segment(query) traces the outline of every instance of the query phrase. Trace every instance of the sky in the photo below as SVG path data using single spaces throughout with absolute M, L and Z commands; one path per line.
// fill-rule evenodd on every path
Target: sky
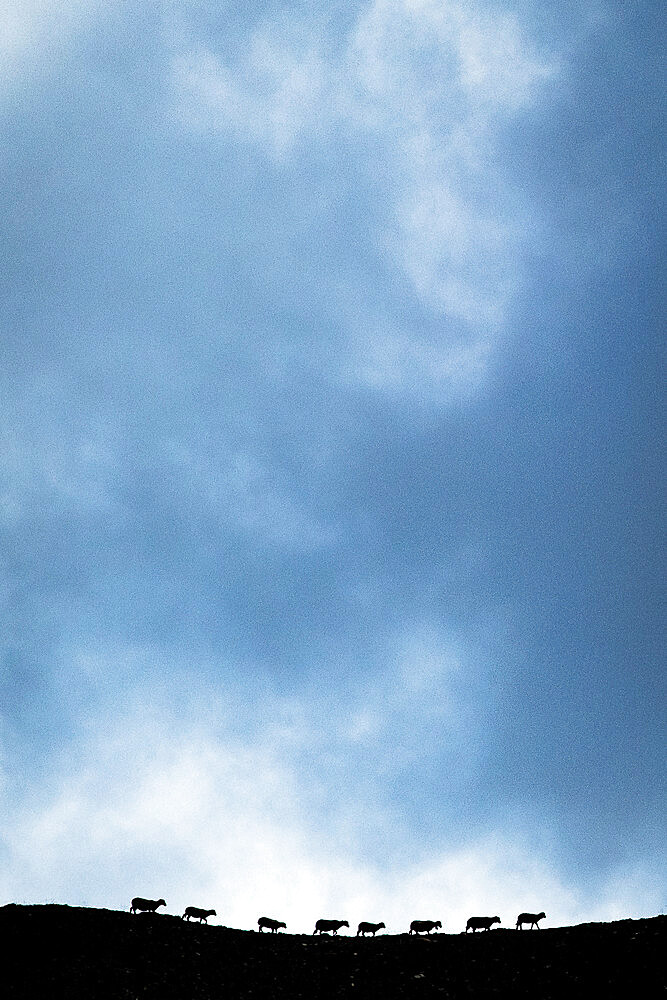
M 397 0 L 228 3 L 220 0 L 8 0 L 0 14 L 0 322 L 3 361 L 0 374 L 0 903 L 57 903 L 127 909 L 133 896 L 165 897 L 170 914 L 194 905 L 217 909 L 213 923 L 249 929 L 265 914 L 309 934 L 317 918 L 384 921 L 389 932 L 406 931 L 411 919 L 441 919 L 445 932 L 463 931 L 468 915 L 497 915 L 510 927 L 521 910 L 546 911 L 545 926 L 656 915 L 666 908 L 663 460 L 663 25 L 659 3 Z

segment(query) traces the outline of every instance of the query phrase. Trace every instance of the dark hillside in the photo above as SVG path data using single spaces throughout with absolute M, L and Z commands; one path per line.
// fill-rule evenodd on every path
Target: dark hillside
M 548 998 L 629 997 L 641 992 L 642 1000 L 664 997 L 667 916 L 521 932 L 500 928 L 472 935 L 438 933 L 431 938 L 381 934 L 374 938 L 359 939 L 347 935 L 336 938 L 284 934 L 272 935 L 182 922 L 178 917 L 70 907 L 59 905 L 23 906 L 11 905 L 0 908 L 4 997 L 55 1000 L 240 1000 L 251 998 L 282 1000 L 353 997 L 386 1000 L 401 998 Z

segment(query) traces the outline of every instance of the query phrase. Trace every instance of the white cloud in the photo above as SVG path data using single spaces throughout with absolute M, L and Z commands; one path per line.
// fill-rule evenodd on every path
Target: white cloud
M 331 686 L 320 683 L 283 696 L 274 692 L 270 679 L 239 664 L 198 662 L 196 652 L 154 647 L 62 648 L 50 685 L 80 702 L 76 737 L 50 762 L 48 784 L 19 789 L 15 782 L 0 783 L 5 863 L 0 874 L 0 898 L 22 902 L 56 901 L 124 909 L 133 895 L 164 896 L 173 914 L 192 904 L 216 908 L 219 923 L 250 928 L 262 912 L 285 920 L 290 930 L 309 932 L 317 916 L 384 920 L 390 932 L 404 931 L 415 916 L 442 920 L 448 932 L 462 930 L 469 915 L 498 913 L 507 927 L 522 909 L 545 909 L 550 925 L 657 913 L 665 884 L 658 867 L 641 858 L 588 891 L 568 883 L 550 857 L 549 834 L 535 814 L 528 819 L 509 815 L 493 828 L 474 827 L 460 843 L 424 843 L 387 805 L 377 790 L 439 751 L 455 755 L 457 768 L 473 766 L 483 711 L 474 693 L 480 668 L 460 645 L 429 622 L 405 624 L 387 636 L 375 670 L 354 671 L 347 681 L 330 665 Z M 370 830 L 383 855 L 365 850 Z
M 412 336 L 404 331 L 394 331 L 378 324 L 372 330 L 366 329 L 363 341 L 357 339 L 352 341 L 346 360 L 342 365 L 343 373 L 349 378 L 391 394 L 421 397 L 426 403 L 456 399 L 463 399 L 477 391 L 486 376 L 488 363 L 493 343 L 492 338 L 485 336 L 469 339 L 443 336 L 442 340 L 421 338 L 414 332 Z
M 8 415 L 0 432 L 0 522 L 13 527 L 25 518 L 56 509 L 70 513 L 99 512 L 109 516 L 122 516 L 127 500 L 122 498 L 123 476 L 128 472 L 128 441 L 125 436 L 122 416 L 105 407 L 102 399 L 91 418 L 83 391 L 73 387 L 71 380 L 39 373 L 18 388 L 10 389 L 0 408 Z M 191 517 L 197 512 L 262 543 L 304 551 L 331 545 L 337 536 L 333 527 L 311 515 L 297 485 L 280 469 L 260 460 L 251 449 L 218 443 L 215 449 L 166 436 L 152 443 L 156 450 L 151 475 L 162 473 L 165 498 L 177 497 Z M 73 407 L 69 400 L 79 390 L 83 397 Z
M 494 155 L 494 130 L 538 97 L 541 87 L 555 75 L 555 60 L 538 55 L 514 16 L 443 0 L 375 0 L 363 8 L 342 46 L 333 46 L 321 30 L 285 32 L 284 22 L 265 24 L 249 36 L 246 49 L 224 59 L 203 44 L 175 56 L 173 67 L 180 114 L 204 133 L 223 132 L 255 144 L 287 167 L 291 157 L 308 156 L 308 144 L 326 140 L 335 157 L 335 140 L 341 129 L 367 142 L 365 167 L 372 175 L 379 199 L 369 223 L 376 228 L 375 246 L 388 265 L 404 272 L 425 309 L 443 318 L 441 343 L 424 345 L 436 360 L 429 367 L 414 360 L 422 351 L 418 340 L 398 351 L 393 331 L 381 338 L 380 353 L 392 359 L 388 366 L 374 363 L 378 345 L 357 330 L 360 377 L 377 386 L 408 389 L 412 380 L 446 393 L 451 384 L 476 382 L 504 321 L 506 308 L 521 281 L 522 257 L 530 213 L 517 192 L 505 189 Z M 472 333 L 464 350 L 449 324 L 463 322 Z
M 82 748 L 76 761 L 52 783 L 48 792 L 25 802 L 20 811 L 5 809 L 4 848 L 8 856 L 0 877 L 0 897 L 19 902 L 53 901 L 126 909 L 133 895 L 165 896 L 168 912 L 179 913 L 189 904 L 216 908 L 218 923 L 251 928 L 263 912 L 285 920 L 291 932 L 310 932 L 318 916 L 336 916 L 354 923 L 361 919 L 385 920 L 389 932 L 402 932 L 415 917 L 443 920 L 445 932 L 460 932 L 471 914 L 498 914 L 505 926 L 512 926 L 519 911 L 545 909 L 546 926 L 654 914 L 660 906 L 661 888 L 647 862 L 636 869 L 617 872 L 607 884 L 587 893 L 567 884 L 549 858 L 514 829 L 501 829 L 480 836 L 471 831 L 468 842 L 410 863 L 371 864 L 362 860 L 350 839 L 315 815 L 300 790 L 307 776 L 297 773 L 269 748 L 210 734 L 193 724 L 187 713 L 163 713 L 154 706 L 144 713 L 133 710 L 109 723 Z
M 251 928 L 263 912 L 287 921 L 290 932 L 309 932 L 318 916 L 383 920 L 390 932 L 403 932 L 414 917 L 440 919 L 448 933 L 462 931 L 469 915 L 497 914 L 510 927 L 520 910 L 546 910 L 548 926 L 655 914 L 663 904 L 665 879 L 657 859 L 641 857 L 585 889 L 562 875 L 550 854 L 550 835 L 535 813 L 528 819 L 511 815 L 483 830 L 478 824 L 456 843 L 426 843 L 374 795 L 372 781 L 356 781 L 365 766 L 385 785 L 394 771 L 432 756 L 440 742 L 457 747 L 461 760 L 471 761 L 480 723 L 454 684 L 461 674 L 474 685 L 472 666 L 459 648 L 426 625 L 402 629 L 388 639 L 384 667 L 356 679 L 347 690 L 337 681 L 335 707 L 323 687 L 281 698 L 257 675 L 217 666 L 226 683 L 211 686 L 193 666 L 190 650 L 179 668 L 173 654 L 155 649 L 108 649 L 103 655 L 63 650 L 62 682 L 70 692 L 79 689 L 82 676 L 98 700 L 84 709 L 75 744 L 64 746 L 49 770 L 48 784 L 19 789 L 15 783 L 0 784 L 5 862 L 0 873 L 1 901 L 34 902 L 53 901 L 125 909 L 134 894 L 166 898 L 168 912 L 179 913 L 189 904 L 216 908 L 218 923 Z M 371 829 L 383 852 L 363 849 Z M 114 692 L 120 681 L 124 691 L 122 707 Z
M 469 694 L 476 689 L 482 667 L 430 623 L 407 623 L 378 640 L 377 664 L 348 662 L 344 664 L 333 662 L 323 672 L 331 680 L 309 688 L 306 684 L 300 694 L 284 697 L 270 696 L 257 702 L 257 714 L 253 725 L 263 746 L 308 769 L 311 789 L 319 788 L 322 797 L 327 797 L 331 787 L 340 787 L 351 773 L 367 788 L 369 797 L 394 776 L 419 767 L 425 755 L 449 761 L 455 759 L 458 772 L 463 774 L 476 758 L 471 746 L 480 723 Z M 342 799 L 333 804 L 333 813 L 341 806 L 341 826 L 350 826 L 349 814 Z M 369 814 L 374 807 L 374 800 L 368 802 Z
M 298 49 L 292 49 L 268 33 L 260 32 L 252 36 L 242 66 L 236 69 L 227 66 L 210 51 L 204 48 L 175 57 L 174 70 L 181 94 L 181 113 L 189 124 L 208 130 L 211 126 L 230 129 L 238 136 L 250 141 L 266 143 L 273 154 L 279 158 L 292 148 L 305 128 L 315 128 L 317 120 L 317 109 L 321 100 L 324 68 L 317 50 L 305 40 Z
M 359 77 L 370 92 L 380 95 L 407 96 L 415 100 L 405 103 L 405 114 L 415 121 L 443 111 L 453 112 L 453 101 L 446 98 L 453 91 L 468 98 L 472 106 L 503 110 L 519 107 L 531 99 L 539 82 L 553 72 L 552 60 L 546 61 L 535 54 L 516 17 L 499 9 L 491 10 L 478 4 L 465 4 L 449 0 L 374 0 L 360 16 L 352 33 L 350 50 L 359 69 Z
M 476 12 L 468 5 L 461 5 L 456 8 L 457 31 L 457 48 L 461 66 L 460 77 L 462 86 L 474 105 L 484 106 L 488 109 L 513 110 L 530 102 L 539 84 L 554 74 L 556 68 L 553 59 L 546 62 L 535 54 L 527 43 L 516 16 L 508 12 Z
M 298 497 L 298 490 L 274 469 L 267 466 L 248 450 L 235 450 L 226 455 L 208 455 L 194 445 L 170 441 L 165 446 L 166 457 L 173 476 L 170 489 L 184 491 L 191 507 L 217 517 L 220 522 L 243 532 L 255 540 L 303 551 L 331 545 L 336 538 L 332 527 L 313 518 Z
M 117 431 L 100 413 L 83 423 L 70 413 L 71 403 L 65 402 L 72 387 L 68 380 L 39 373 L 18 394 L 13 386 L 7 393 L 2 409 L 13 418 L 7 416 L 0 434 L 0 471 L 2 478 L 0 489 L 0 519 L 11 525 L 20 521 L 23 517 L 56 505 L 67 510 L 99 510 L 108 512 L 116 508 L 113 485 L 118 469 Z
M 108 5 L 103 5 L 97 0 L 60 0 L 56 3 L 51 0 L 5 0 L 0 8 L 0 98 L 17 83 L 63 58 L 73 37 L 88 26 L 92 19 L 108 12 Z
M 465 169 L 458 152 L 438 147 L 436 138 L 430 132 L 419 132 L 401 144 L 402 162 L 396 187 L 395 226 L 389 244 L 422 298 L 451 318 L 462 320 L 473 329 L 494 332 L 502 325 L 504 306 L 515 290 L 519 279 L 515 261 L 521 250 L 521 235 L 517 220 L 512 220 L 507 209 L 507 196 L 498 191 L 494 201 L 487 190 L 466 193 Z

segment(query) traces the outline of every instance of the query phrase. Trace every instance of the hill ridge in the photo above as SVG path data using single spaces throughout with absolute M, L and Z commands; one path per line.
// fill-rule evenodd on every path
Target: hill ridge
M 0 908 L 0 938 L 5 946 L 5 996 L 13 1000 L 41 997 L 70 1000 L 229 1000 L 269 997 L 273 1000 L 324 1000 L 347 997 L 394 999 L 415 997 L 462 998 L 529 997 L 533 1000 L 574 1000 L 603 992 L 606 998 L 627 997 L 641 985 L 643 997 L 663 997 L 667 986 L 663 958 L 667 932 L 667 916 L 591 923 L 529 931 L 504 928 L 473 934 L 439 932 L 429 938 L 387 933 L 360 939 L 352 933 L 327 938 L 308 934 L 261 934 L 254 930 L 185 922 L 167 913 L 132 915 L 128 912 L 62 904 L 9 904 Z M 31 960 L 20 959 L 28 944 Z

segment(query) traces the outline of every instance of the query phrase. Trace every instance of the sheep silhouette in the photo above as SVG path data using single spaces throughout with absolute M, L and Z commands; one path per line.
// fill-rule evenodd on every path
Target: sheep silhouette
M 539 921 L 547 916 L 542 910 L 541 912 L 536 914 L 534 913 L 522 912 L 517 918 L 516 929 L 522 930 L 522 924 L 527 923 L 531 924 L 531 929 L 534 927 L 539 929 Z
M 191 919 L 199 919 L 200 923 L 207 921 L 208 916 L 213 916 L 217 915 L 215 909 L 206 910 L 192 906 L 188 906 L 183 914 L 181 919 L 184 919 L 188 921 Z
M 165 899 L 153 900 L 140 897 L 136 897 L 131 900 L 130 912 L 144 911 L 151 912 L 155 912 L 159 906 L 166 905 Z
M 413 934 L 425 933 L 430 935 L 431 931 L 437 929 L 442 928 L 442 924 L 440 920 L 435 921 L 427 920 L 413 920 L 410 925 L 409 934 Z
M 385 922 L 375 923 L 363 921 L 358 924 L 357 936 L 365 936 L 366 933 L 371 933 L 373 937 L 378 930 L 386 927 Z
M 331 931 L 335 935 L 337 935 L 339 929 L 344 926 L 349 927 L 349 924 L 347 920 L 338 920 L 318 919 L 313 934 L 320 933 L 320 934 Z
M 261 917 L 258 919 L 259 931 L 262 932 L 266 928 L 270 930 L 273 933 L 277 932 L 279 928 L 286 928 L 286 923 L 281 921 L 266 917 Z
M 467 922 L 466 929 L 466 934 L 470 928 L 474 932 L 478 929 L 490 930 L 491 926 L 495 923 L 500 923 L 500 919 L 497 915 L 493 917 L 470 917 Z

